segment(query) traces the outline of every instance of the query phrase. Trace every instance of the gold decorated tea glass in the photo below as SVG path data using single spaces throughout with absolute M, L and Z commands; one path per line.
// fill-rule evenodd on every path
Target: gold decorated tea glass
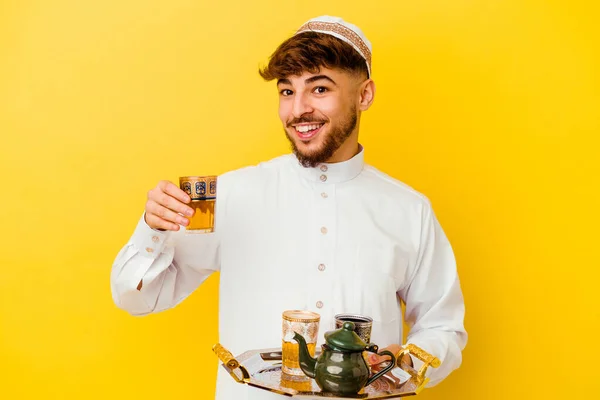
M 282 317 L 282 373 L 294 376 L 305 376 L 299 365 L 299 345 L 294 339 L 294 333 L 301 335 L 306 341 L 309 353 L 314 357 L 315 353 L 319 329 L 320 315 L 314 312 L 298 310 L 288 310 L 283 312 Z
M 190 207 L 194 208 L 194 215 L 190 218 L 190 222 L 186 228 L 186 233 L 207 233 L 214 232 L 215 220 L 215 207 L 217 191 L 217 176 L 185 176 L 179 178 L 180 188 L 190 196 L 191 200 Z
M 335 322 L 335 328 L 339 329 L 343 327 L 344 322 L 353 322 L 355 326 L 354 330 L 361 339 L 367 343 L 370 343 L 373 320 L 372 318 L 367 316 L 356 314 L 338 314 L 334 316 Z

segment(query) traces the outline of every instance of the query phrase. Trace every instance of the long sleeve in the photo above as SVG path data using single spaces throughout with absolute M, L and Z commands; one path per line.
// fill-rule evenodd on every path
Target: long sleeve
M 142 215 L 131 238 L 118 254 L 113 264 L 111 274 L 111 289 L 114 302 L 117 306 L 133 315 L 144 315 L 165 310 L 174 307 L 191 294 L 210 274 L 219 269 L 220 260 L 219 253 L 219 242 L 216 234 L 185 234 L 185 227 L 176 232 L 162 232 L 154 230 L 147 225 Z M 141 281 L 141 288 L 137 290 Z
M 438 368 L 428 368 L 426 376 L 430 379 L 427 387 L 434 386 L 447 377 L 451 372 L 459 367 L 462 361 L 462 353 L 467 341 L 467 334 L 464 328 L 464 316 L 465 312 L 464 301 L 457 272 L 455 258 L 450 244 L 435 216 L 430 204 L 426 199 L 422 213 L 422 228 L 418 255 L 413 273 L 408 285 L 399 292 L 406 306 L 405 317 L 410 329 L 407 340 L 439 358 L 442 365 Z M 421 361 L 414 359 L 415 366 L 418 370 L 422 365 Z

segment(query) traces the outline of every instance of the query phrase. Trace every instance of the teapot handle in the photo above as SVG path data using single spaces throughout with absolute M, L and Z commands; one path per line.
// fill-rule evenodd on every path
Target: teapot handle
M 381 355 L 389 355 L 391 358 L 391 363 L 386 367 L 382 370 L 371 377 L 370 377 L 365 386 L 369 385 L 391 370 L 395 367 L 396 361 L 396 359 L 394 355 L 391 351 L 385 350 L 378 353 L 376 354 Z

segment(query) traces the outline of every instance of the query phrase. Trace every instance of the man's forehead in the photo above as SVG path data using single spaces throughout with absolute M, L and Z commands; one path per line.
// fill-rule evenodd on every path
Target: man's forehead
M 319 80 L 326 80 L 330 81 L 334 84 L 341 80 L 341 75 L 345 73 L 345 71 L 334 69 L 325 68 L 321 68 L 318 72 L 310 72 L 306 71 L 299 74 L 291 75 L 281 78 L 276 82 L 279 84 L 297 84 L 312 83 Z

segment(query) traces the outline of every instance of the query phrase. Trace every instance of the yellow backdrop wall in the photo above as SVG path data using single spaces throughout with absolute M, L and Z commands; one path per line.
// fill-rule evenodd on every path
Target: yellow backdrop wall
M 474 399 L 593 398 L 600 390 L 596 363 L 599 357 L 598 245 L 600 68 L 597 2 L 536 0 L 370 1 L 267 1 L 135 0 L 125 1 L 0 1 L 0 172 L 1 176 L 0 327 L 0 399 L 142 398 L 147 399 L 212 398 L 217 361 L 210 348 L 216 341 L 218 274 L 174 310 L 138 319 L 116 309 L 110 297 L 109 273 L 114 256 L 130 236 L 143 209 L 146 192 L 161 179 L 175 180 L 182 174 L 220 173 L 277 156 L 289 150 L 277 117 L 277 93 L 273 83 L 264 83 L 256 72 L 275 47 L 307 19 L 320 14 L 339 15 L 363 28 L 374 45 L 374 78 L 378 86 L 375 105 L 364 117 L 361 134 L 368 162 L 428 195 L 455 249 L 467 307 L 466 327 L 470 335 L 462 367 L 439 386 L 418 395 L 424 400 Z

